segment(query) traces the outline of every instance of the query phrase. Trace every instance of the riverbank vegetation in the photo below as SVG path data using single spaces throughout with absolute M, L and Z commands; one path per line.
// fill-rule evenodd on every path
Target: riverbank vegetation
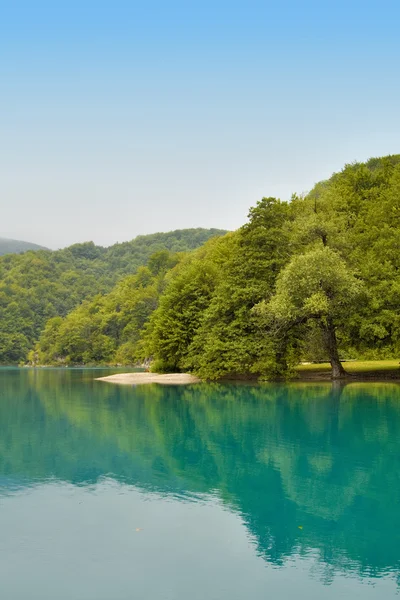
M 177 254 L 174 249 L 165 247 L 147 258 L 147 266 L 126 277 L 126 264 L 104 270 L 83 269 L 82 275 L 61 274 L 64 285 L 58 307 L 48 310 L 42 305 L 40 322 L 28 339 L 39 338 L 29 357 L 32 364 L 131 364 L 152 361 L 152 369 L 161 372 L 189 371 L 205 379 L 218 379 L 226 377 L 285 377 L 293 373 L 296 363 L 329 360 L 335 379 L 347 375 L 340 359 L 397 359 L 400 349 L 400 154 L 349 165 L 326 181 L 319 183 L 305 196 L 293 196 L 290 202 L 265 197 L 250 210 L 248 222 L 238 230 L 209 240 L 196 250 Z M 32 265 L 26 265 L 22 275 L 25 281 L 33 278 L 35 261 L 43 255 L 30 253 Z M 26 335 L 22 321 L 17 327 L 17 334 Z M 19 353 L 19 360 L 29 348 L 25 345 Z M 98 252 L 95 247 L 85 247 L 85 251 Z M 2 268 L 2 285 L 8 280 Z M 43 283 L 44 298 L 48 283 Z

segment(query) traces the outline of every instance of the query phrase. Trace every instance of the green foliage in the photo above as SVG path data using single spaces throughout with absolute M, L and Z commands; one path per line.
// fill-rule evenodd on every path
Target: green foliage
M 204 314 L 198 333 L 189 350 L 185 366 L 208 379 L 216 379 L 222 377 L 276 372 L 276 349 L 273 341 L 259 326 L 252 312 L 252 307 L 261 300 L 270 296 L 273 291 L 277 275 L 289 258 L 290 252 L 287 225 L 290 219 L 290 206 L 273 198 L 265 198 L 250 211 L 248 224 L 243 227 L 235 234 L 231 252 L 221 269 L 221 275 L 211 301 Z
M 275 294 L 268 304 L 263 303 L 264 310 L 270 313 L 271 317 L 279 323 L 287 323 L 299 321 L 305 321 L 311 318 L 322 320 L 328 318 L 339 319 L 343 316 L 343 311 L 347 311 L 354 306 L 355 300 L 361 296 L 361 284 L 349 271 L 344 260 L 334 251 L 327 247 L 321 247 L 293 257 L 291 261 L 282 271 L 278 277 Z
M 135 275 L 123 278 L 110 293 L 103 296 L 99 295 L 91 300 L 86 300 L 63 319 L 59 317 L 49 320 L 41 336 L 34 355 L 34 362 L 42 364 L 55 364 L 59 363 L 74 364 L 115 363 L 131 364 L 137 361 L 137 345 L 140 333 L 149 317 L 156 307 L 164 276 L 164 270 L 154 274 L 148 267 L 141 267 Z M 173 261 L 172 256 L 166 262 L 171 265 Z
M 248 223 L 230 237 L 229 250 L 218 264 L 211 253 L 201 257 L 201 264 L 190 263 L 181 271 L 174 271 L 158 308 L 152 318 L 153 330 L 147 329 L 144 338 L 147 355 L 164 361 L 164 366 L 190 370 L 208 379 L 251 374 L 275 377 L 289 372 L 291 366 L 303 356 L 314 359 L 326 358 L 328 349 L 338 356 L 337 340 L 341 354 L 349 357 L 366 356 L 372 351 L 374 357 L 395 355 L 400 349 L 400 226 L 400 156 L 390 156 L 363 164 L 347 165 L 342 172 L 319 184 L 305 197 L 294 196 L 290 205 L 267 197 L 250 210 Z M 213 284 L 203 285 L 207 273 Z
M 252 306 L 272 292 L 276 276 L 290 255 L 286 226 L 290 210 L 289 206 L 272 198 L 264 198 L 250 213 L 250 222 L 237 232 L 207 244 L 195 254 L 188 257 L 181 266 L 172 272 L 167 287 L 151 320 L 150 326 L 144 336 L 144 347 L 148 355 L 156 359 L 163 370 L 167 367 L 174 370 L 189 369 L 208 379 L 214 379 L 235 374 L 245 375 L 263 370 L 260 363 L 269 364 L 275 361 L 272 341 L 261 332 L 251 312 Z
M 362 297 L 362 285 L 349 271 L 343 259 L 333 250 L 325 246 L 294 256 L 291 261 L 279 274 L 276 285 L 276 293 L 267 304 L 265 301 L 254 307 L 254 312 L 263 318 L 275 340 L 280 340 L 282 348 L 286 351 L 290 339 L 288 334 L 293 327 L 297 327 L 297 337 L 305 337 L 299 326 L 312 320 L 316 321 L 323 333 L 322 343 L 332 364 L 334 377 L 341 377 L 344 373 L 339 360 L 337 344 L 337 328 L 348 320 L 349 310 L 356 310 L 356 304 Z
M 142 353 L 155 359 L 158 366 L 162 371 L 178 371 L 184 368 L 184 360 L 200 326 L 204 312 L 209 304 L 217 284 L 223 274 L 221 267 L 224 263 L 232 243 L 230 235 L 210 241 L 197 251 L 187 256 L 167 277 L 166 288 L 160 299 L 159 306 L 152 316 L 143 338 L 142 347 Z
M 104 248 L 96 246 L 91 242 L 76 244 L 60 251 L 30 251 L 20 255 L 8 254 L 0 258 L 0 363 L 20 362 L 26 359 L 28 351 L 32 349 L 50 319 L 60 316 L 64 317 L 87 299 L 110 292 L 118 281 L 125 276 L 134 273 L 152 257 L 150 268 L 153 273 L 170 267 L 177 261 L 169 254 L 191 250 L 211 237 L 225 233 L 215 229 L 188 229 L 137 237 L 133 241 Z M 103 337 L 96 337 L 93 329 L 97 324 L 96 318 L 91 325 L 82 323 L 80 327 L 76 326 L 71 333 L 75 339 L 90 329 L 91 333 L 90 339 L 96 348 L 90 355 L 92 360 L 97 356 L 112 356 L 113 348 Z
M 336 174 L 328 181 L 318 184 L 306 198 L 295 198 L 293 204 L 295 215 L 292 233 L 297 254 L 321 243 L 337 251 L 364 284 L 368 298 L 353 311 L 342 331 L 342 348 L 354 356 L 365 356 L 373 350 L 375 357 L 397 355 L 400 351 L 400 320 L 399 315 L 400 295 L 400 190 L 400 155 L 371 160 L 364 164 L 347 165 L 341 173 Z
M 207 379 L 242 376 L 285 377 L 299 359 L 336 361 L 340 367 L 339 357 L 390 358 L 400 354 L 400 154 L 344 166 L 343 171 L 320 183 L 306 196 L 293 196 L 290 203 L 264 197 L 250 212 L 248 222 L 236 232 L 210 240 L 221 232 L 217 230 L 185 230 L 139 237 L 131 242 L 102 249 L 92 243 L 78 244 L 58 252 L 32 252 L 0 258 L 0 362 L 19 361 L 40 341 L 30 357 L 31 362 L 110 363 L 130 364 L 139 361 L 153 361 L 152 370 L 173 371 L 189 370 Z M 142 264 L 148 267 L 133 275 Z

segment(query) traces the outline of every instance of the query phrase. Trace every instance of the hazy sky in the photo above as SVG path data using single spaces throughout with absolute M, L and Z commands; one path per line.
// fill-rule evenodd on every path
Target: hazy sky
M 367 0 L 183 1 L 0 0 L 0 235 L 36 242 L 54 248 L 89 239 L 106 246 L 142 234 L 187 227 L 217 227 L 235 229 L 245 221 L 249 207 L 263 196 L 274 195 L 288 200 L 292 192 L 304 192 L 351 161 L 400 152 L 400 1 Z

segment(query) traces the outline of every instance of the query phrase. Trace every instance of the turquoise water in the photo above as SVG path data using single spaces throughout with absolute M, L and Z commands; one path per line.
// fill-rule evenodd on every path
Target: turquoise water
M 0 369 L 0 597 L 9 600 L 230 600 L 278 598 L 322 599 L 395 598 L 399 593 L 400 559 L 400 387 L 395 384 L 350 384 L 341 388 L 325 384 L 152 386 L 120 387 L 94 380 L 103 371 L 62 369 L 56 370 Z

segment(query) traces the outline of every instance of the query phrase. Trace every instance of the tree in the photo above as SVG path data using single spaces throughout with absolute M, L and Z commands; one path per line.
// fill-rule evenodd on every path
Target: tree
M 253 306 L 273 294 L 276 279 L 279 272 L 287 263 L 290 258 L 290 249 L 287 226 L 291 218 L 291 209 L 290 205 L 275 198 L 269 197 L 261 200 L 249 211 L 249 221 L 231 236 L 231 249 L 222 266 L 223 274 L 219 279 L 209 304 L 204 313 L 184 362 L 185 367 L 206 379 L 218 379 L 224 377 L 267 375 L 277 375 L 275 356 L 275 348 L 272 340 L 268 340 L 259 326 L 252 311 Z
M 291 261 L 282 271 L 277 279 L 276 292 L 271 301 L 258 304 L 258 311 L 269 318 L 270 326 L 276 337 L 296 326 L 307 323 L 311 319 L 315 320 L 321 329 L 332 368 L 332 378 L 337 379 L 347 375 L 340 361 L 336 333 L 337 326 L 345 321 L 348 311 L 352 309 L 362 294 L 362 286 L 358 279 L 350 272 L 342 258 L 334 251 L 327 247 L 320 247 L 294 257 Z
M 142 337 L 142 359 L 150 358 L 154 359 L 153 369 L 159 371 L 179 371 L 186 368 L 186 358 L 190 347 L 202 322 L 205 310 L 209 305 L 216 286 L 223 274 L 221 265 L 225 263 L 231 247 L 231 234 L 219 238 L 210 240 L 200 249 L 187 255 L 166 277 L 166 285 L 157 308 L 152 315 Z

